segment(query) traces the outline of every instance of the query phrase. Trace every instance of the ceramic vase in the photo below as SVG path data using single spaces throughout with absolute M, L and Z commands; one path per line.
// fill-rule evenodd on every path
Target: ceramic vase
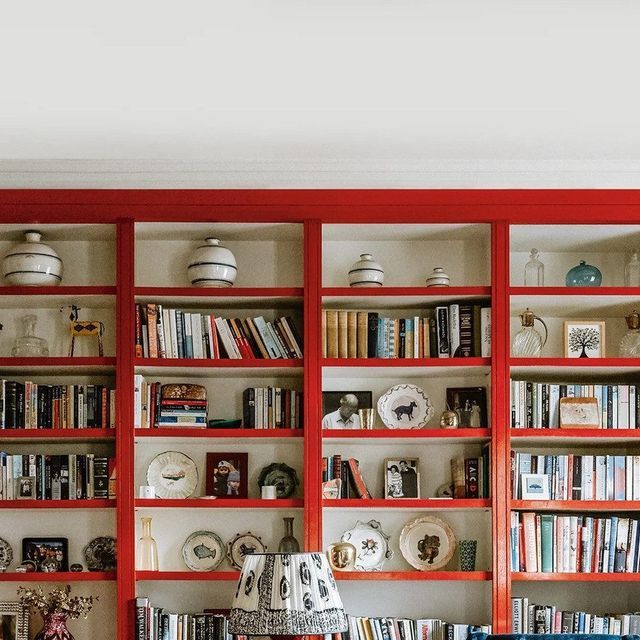
M 640 260 L 638 254 L 638 250 L 634 250 L 631 255 L 625 266 L 625 272 L 624 276 L 625 286 L 640 287 Z
M 60 284 L 63 274 L 63 263 L 57 253 L 49 246 L 41 242 L 42 234 L 37 231 L 25 231 L 25 241 L 13 246 L 3 260 L 3 275 L 6 281 L 12 285 L 23 286 L 54 286 Z
M 568 271 L 565 281 L 567 287 L 600 287 L 602 280 L 602 274 L 598 268 L 592 265 L 589 265 L 582 259 L 579 264 Z
M 282 553 L 298 553 L 300 550 L 300 545 L 293 533 L 293 529 L 294 517 L 285 517 L 283 518 L 285 533 L 279 544 L 278 551 Z
M 360 255 L 360 259 L 352 265 L 348 273 L 349 285 L 352 287 L 378 287 L 383 285 L 384 277 L 384 270 L 382 266 L 374 260 L 371 254 L 366 253 Z
M 213 238 L 205 238 L 205 243 L 196 248 L 189 262 L 188 269 L 188 276 L 192 285 L 198 287 L 230 287 L 234 284 L 237 274 L 237 264 L 234 254 L 228 249 L 222 246 L 219 239 Z
M 70 632 L 67 627 L 68 614 L 59 612 L 53 612 L 55 613 L 43 614 L 43 629 L 36 635 L 34 640 L 74 640 L 74 636 Z
M 141 520 L 143 528 L 143 535 L 138 541 L 136 559 L 136 569 L 142 571 L 159 571 L 157 543 L 151 534 L 151 526 L 152 518 L 148 517 L 142 517 Z
M 426 279 L 426 287 L 450 287 L 450 280 L 449 276 L 445 273 L 443 267 L 435 267 L 432 272 Z

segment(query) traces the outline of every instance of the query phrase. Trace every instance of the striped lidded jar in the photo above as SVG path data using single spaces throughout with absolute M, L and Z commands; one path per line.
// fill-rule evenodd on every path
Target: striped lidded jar
M 215 238 L 206 238 L 205 243 L 196 248 L 188 265 L 188 276 L 193 286 L 200 287 L 229 287 L 233 285 L 237 274 L 237 266 L 235 257 L 231 251 L 225 247 L 221 246 L 220 240 Z
M 63 270 L 63 263 L 55 250 L 41 242 L 42 234 L 38 231 L 29 230 L 24 232 L 25 240 L 11 248 L 4 258 L 2 263 L 3 271 L 3 276 L 8 283 L 19 286 L 50 286 L 59 285 L 62 280 Z
M 384 277 L 384 270 L 381 265 L 374 260 L 371 254 L 366 253 L 360 255 L 360 260 L 353 264 L 348 273 L 349 285 L 352 287 L 377 287 L 383 285 Z

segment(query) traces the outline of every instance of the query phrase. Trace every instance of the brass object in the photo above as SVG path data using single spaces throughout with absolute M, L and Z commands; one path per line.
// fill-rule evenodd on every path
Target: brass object
M 457 428 L 459 425 L 459 417 L 457 412 L 449 409 L 443 411 L 440 418 L 440 426 L 443 428 Z
M 335 571 L 350 571 L 355 568 L 356 558 L 356 547 L 352 544 L 348 542 L 340 542 L 329 545 L 327 551 L 327 555 L 330 566 Z

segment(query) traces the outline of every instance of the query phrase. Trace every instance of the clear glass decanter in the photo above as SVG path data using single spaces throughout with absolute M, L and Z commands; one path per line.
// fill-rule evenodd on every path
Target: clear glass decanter
M 143 530 L 143 535 L 138 541 L 136 557 L 136 569 L 143 571 L 159 571 L 157 543 L 151 534 L 151 527 L 152 517 L 142 517 L 141 519 Z
M 36 357 L 49 356 L 48 344 L 46 340 L 35 335 L 35 328 L 37 321 L 37 316 L 33 314 L 28 314 L 21 319 L 23 328 L 23 335 L 15 340 L 12 352 L 12 356 L 25 357 Z
M 634 250 L 625 265 L 625 272 L 624 276 L 625 286 L 640 287 L 640 260 L 638 254 L 638 250 Z
M 533 248 L 530 253 L 530 260 L 525 264 L 524 285 L 527 286 L 544 286 L 544 265 L 538 258 L 539 253 L 537 249 Z
M 522 328 L 514 337 L 512 347 L 512 355 L 515 357 L 540 357 L 542 349 L 546 343 L 548 338 L 548 330 L 544 321 L 527 308 L 525 312 L 520 316 Z M 545 332 L 544 341 L 541 335 L 533 326 L 536 319 L 543 325 Z
M 285 532 L 284 537 L 280 540 L 278 550 L 279 552 L 288 553 L 296 553 L 300 551 L 300 546 L 297 540 L 293 534 L 293 529 L 294 517 L 283 517 Z
M 619 352 L 620 357 L 640 357 L 640 314 L 634 310 L 631 314 L 625 317 L 628 329 L 626 333 L 623 337 L 620 343 Z

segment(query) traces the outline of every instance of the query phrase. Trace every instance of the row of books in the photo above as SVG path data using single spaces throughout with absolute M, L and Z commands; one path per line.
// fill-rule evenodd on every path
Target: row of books
M 303 422 L 303 413 L 302 392 L 296 390 L 277 387 L 252 387 L 243 390 L 243 427 L 248 428 L 264 429 L 279 428 L 302 428 Z
M 596 398 L 598 405 L 598 414 L 600 427 L 610 429 L 636 429 L 640 423 L 640 404 L 636 385 L 620 384 L 562 384 L 511 380 L 511 424 L 513 428 L 558 428 L 560 424 L 560 398 Z
M 340 482 L 335 483 L 337 491 L 335 498 L 354 498 L 371 499 L 372 497 L 367 487 L 359 467 L 359 461 L 354 458 L 343 459 L 341 454 L 336 454 L 332 456 L 325 456 L 322 460 L 322 482 L 326 483 L 333 480 Z
M 531 512 L 511 512 L 511 565 L 513 571 L 556 573 L 637 573 L 640 568 L 640 533 L 637 519 L 617 516 L 597 517 L 578 515 L 539 514 Z
M 162 304 L 136 304 L 135 357 L 156 358 L 212 359 L 224 358 L 239 359 L 259 359 L 302 358 L 302 339 L 291 316 L 276 318 L 273 322 L 267 321 L 261 316 L 244 318 L 224 318 L 210 314 L 166 308 Z
M 115 428 L 115 391 L 103 385 L 84 384 L 64 385 L 41 384 L 30 381 L 20 382 L 3 378 L 0 382 L 0 429 L 26 428 L 33 429 Z
M 0 500 L 34 499 L 41 500 L 66 500 L 104 498 L 115 497 L 115 459 L 96 455 L 92 453 L 55 455 L 45 454 L 10 454 L 0 451 Z
M 480 498 L 484 499 L 490 497 L 490 477 L 489 473 L 490 465 L 489 444 L 483 446 L 481 456 L 477 457 L 456 457 L 451 459 L 451 465 L 453 489 L 453 497 L 457 499 L 472 498 Z
M 474 625 L 455 623 L 449 623 L 439 619 L 421 619 L 364 617 L 347 615 L 348 625 L 348 632 L 342 634 L 343 640 L 466 640 L 472 632 L 491 633 L 491 625 Z M 331 636 L 325 636 L 326 640 L 331 640 Z
M 451 304 L 426 311 L 428 315 L 403 318 L 382 317 L 379 313 L 367 311 L 324 310 L 322 316 L 322 357 L 335 358 L 420 358 L 487 357 L 491 356 L 491 309 L 478 304 Z
M 228 632 L 228 621 L 225 615 L 207 612 L 195 614 L 177 613 L 150 605 L 149 598 L 145 597 L 136 598 L 135 640 L 247 640 L 246 636 L 232 636 Z
M 544 605 L 529 603 L 528 597 L 512 597 L 511 601 L 512 621 L 512 633 L 535 634 L 557 634 L 561 633 L 576 634 L 607 634 L 619 636 L 640 633 L 640 614 L 636 613 L 608 614 L 602 615 L 581 611 L 563 611 L 552 605 Z
M 547 483 L 540 490 L 540 499 L 561 500 L 640 500 L 640 456 L 606 455 L 539 455 L 512 451 L 512 494 L 515 498 L 535 499 L 531 494 L 527 495 L 527 486 L 530 482 Z M 548 476 L 541 478 L 528 478 L 530 474 Z
M 168 427 L 201 428 L 207 428 L 207 398 L 201 399 L 173 398 L 162 398 L 162 391 L 163 384 L 159 382 L 148 382 L 141 374 L 135 374 L 134 379 L 134 428 Z

